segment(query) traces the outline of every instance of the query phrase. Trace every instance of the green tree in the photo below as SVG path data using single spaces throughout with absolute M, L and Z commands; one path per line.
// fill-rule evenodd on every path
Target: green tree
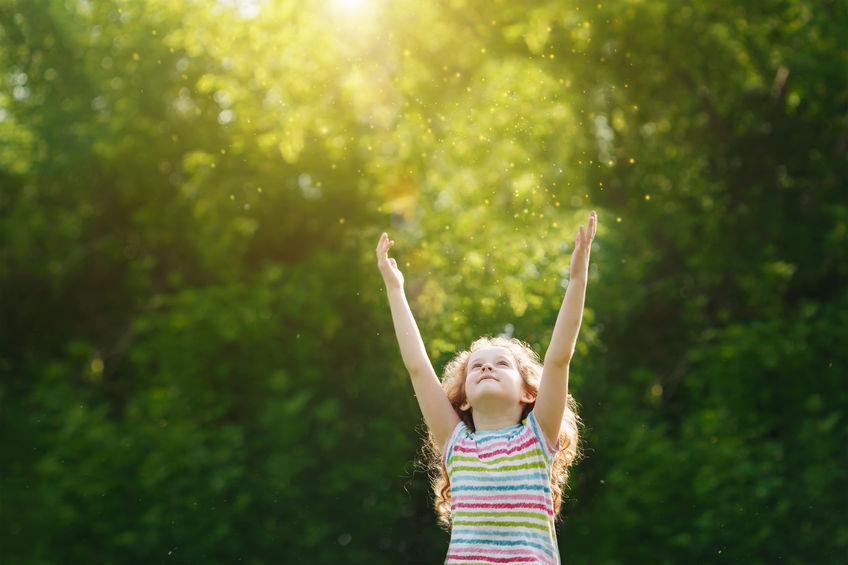
M 3 433 L 0 548 L 16 562 L 273 562 L 428 563 L 442 560 L 448 537 L 436 527 L 425 475 L 416 468 L 422 425 L 396 346 L 372 251 L 381 231 L 390 231 L 408 282 L 407 291 L 437 370 L 478 335 L 512 333 L 544 352 L 560 302 L 574 230 L 590 208 L 600 211 L 585 317 L 571 383 L 586 425 L 584 458 L 575 470 L 560 532 L 561 552 L 572 563 L 825 562 L 841 559 L 848 546 L 841 513 L 846 504 L 846 283 L 848 147 L 848 13 L 839 1 L 581 3 L 381 2 L 6 0 L 0 3 L 0 425 Z

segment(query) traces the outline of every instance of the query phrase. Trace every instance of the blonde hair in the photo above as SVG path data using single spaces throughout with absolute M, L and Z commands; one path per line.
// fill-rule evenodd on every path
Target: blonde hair
M 526 343 L 515 338 L 495 337 L 481 337 L 473 342 L 468 350 L 458 353 L 445 367 L 442 385 L 456 413 L 469 429 L 475 429 L 471 411 L 459 408 L 466 402 L 465 386 L 468 359 L 473 352 L 485 347 L 497 346 L 508 349 L 516 361 L 518 371 L 522 378 L 525 391 L 534 396 L 534 402 L 525 405 L 520 420 L 524 421 L 535 405 L 535 398 L 538 393 L 542 370 L 542 364 L 538 354 Z M 550 479 L 554 510 L 554 514 L 558 516 L 562 500 L 563 489 L 567 481 L 569 467 L 579 455 L 578 434 L 579 418 L 576 412 L 577 406 L 572 396 L 568 395 L 559 437 L 560 448 L 554 458 Z M 434 505 L 441 525 L 448 531 L 451 527 L 451 494 L 450 483 L 441 453 L 443 446 L 436 444 L 432 435 L 428 433 L 428 441 L 425 447 L 430 471 L 431 483 L 435 496 Z

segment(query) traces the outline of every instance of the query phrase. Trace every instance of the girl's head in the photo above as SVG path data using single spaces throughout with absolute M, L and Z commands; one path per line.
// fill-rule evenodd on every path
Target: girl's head
M 443 386 L 456 412 L 469 428 L 474 430 L 473 414 L 474 406 L 484 403 L 508 405 L 513 404 L 521 406 L 519 421 L 523 420 L 533 408 L 538 390 L 542 369 L 538 354 L 526 344 L 514 338 L 493 337 L 482 337 L 473 342 L 469 350 L 458 353 L 446 366 L 444 372 Z
M 470 429 L 474 430 L 473 409 L 475 402 L 517 402 L 521 405 L 520 418 L 515 423 L 523 421 L 534 407 L 539 388 L 542 371 L 542 365 L 538 354 L 525 343 L 515 338 L 483 337 L 473 342 L 469 350 L 458 353 L 445 367 L 442 384 L 454 409 L 462 420 Z M 555 513 L 559 511 L 563 491 L 568 475 L 568 468 L 578 456 L 578 433 L 579 419 L 576 412 L 577 405 L 572 396 L 568 395 L 559 437 L 547 439 L 553 444 L 560 444 L 553 463 L 550 480 Z M 428 447 L 433 488 L 436 496 L 435 506 L 441 522 L 446 528 L 450 528 L 450 485 L 446 469 L 441 459 L 441 450 L 444 446 L 436 445 L 431 435 Z M 487 382 L 489 374 L 496 382 Z

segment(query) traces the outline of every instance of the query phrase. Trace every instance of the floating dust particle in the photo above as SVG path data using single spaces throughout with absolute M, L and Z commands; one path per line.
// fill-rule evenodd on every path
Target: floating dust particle
M 235 195 L 233 194 L 231 194 L 230 197 L 231 200 L 234 200 L 235 199 Z
M 261 187 L 257 187 L 257 191 L 261 193 L 262 192 L 262 188 Z
M 339 222 L 340 224 L 344 224 L 345 222 L 345 218 L 341 217 L 343 218 L 339 218 Z
M 634 158 L 630 158 L 629 161 L 629 163 L 633 164 L 634 162 L 635 164 L 635 160 Z
M 216 166 L 216 164 L 215 163 L 212 163 L 211 162 L 210 167 L 214 169 Z
M 622 220 L 621 217 L 617 217 L 616 220 L 619 224 Z
M 134 61 L 138 61 L 140 58 L 139 54 L 136 52 L 134 52 L 132 56 L 132 57 Z
M 645 196 L 645 200 L 650 200 L 651 197 L 650 194 L 646 194 Z

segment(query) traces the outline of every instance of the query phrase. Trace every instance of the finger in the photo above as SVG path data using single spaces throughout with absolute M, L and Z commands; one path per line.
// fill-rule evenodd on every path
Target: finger
M 393 268 L 397 268 L 397 263 L 395 259 L 393 258 L 389 258 L 389 262 Z

